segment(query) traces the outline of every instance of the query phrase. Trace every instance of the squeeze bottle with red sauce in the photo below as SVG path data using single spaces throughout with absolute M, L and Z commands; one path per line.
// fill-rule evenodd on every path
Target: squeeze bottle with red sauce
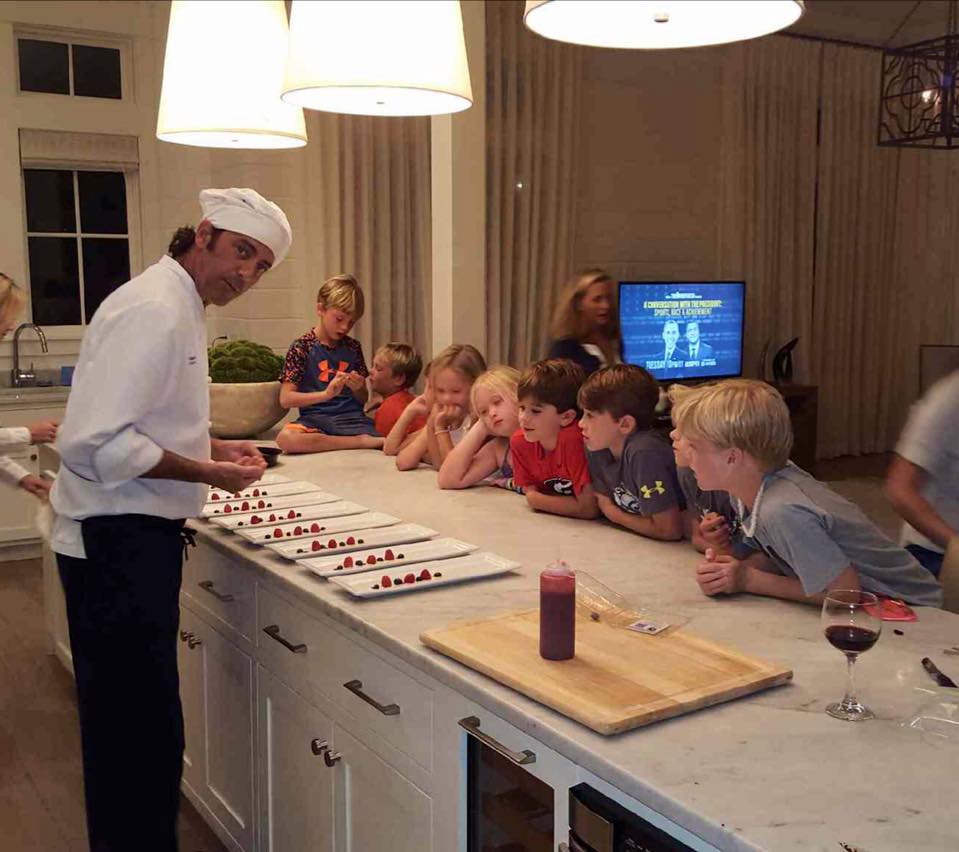
M 546 568 L 540 575 L 540 655 L 546 660 L 564 660 L 573 658 L 575 647 L 575 575 L 571 568 L 563 561 L 557 561 Z

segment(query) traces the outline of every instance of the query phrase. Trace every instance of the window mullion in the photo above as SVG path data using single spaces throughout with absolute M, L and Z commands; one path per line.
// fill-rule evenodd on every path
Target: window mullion
M 73 43 L 67 43 L 68 51 L 68 70 L 69 92 L 69 96 L 74 96 L 74 84 L 73 61 Z
M 82 236 L 82 223 L 80 217 L 79 190 L 78 171 L 73 171 L 75 213 L 77 232 L 76 236 L 77 244 L 78 269 L 80 312 L 80 323 L 81 327 L 86 327 L 85 298 L 85 283 L 83 257 Z

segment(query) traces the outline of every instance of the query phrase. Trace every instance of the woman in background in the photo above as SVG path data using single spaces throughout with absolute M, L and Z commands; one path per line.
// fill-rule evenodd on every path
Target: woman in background
M 618 319 L 614 305 L 613 281 L 603 269 L 593 268 L 581 271 L 566 284 L 559 298 L 551 325 L 552 340 L 546 358 L 566 358 L 580 365 L 588 375 L 602 367 L 622 362 L 622 344 Z

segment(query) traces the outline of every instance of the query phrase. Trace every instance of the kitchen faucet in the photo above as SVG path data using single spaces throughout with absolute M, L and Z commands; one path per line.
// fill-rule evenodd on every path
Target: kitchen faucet
M 33 323 L 23 323 L 16 330 L 13 337 L 13 368 L 11 372 L 11 385 L 17 388 L 35 385 L 36 381 L 32 362 L 30 371 L 21 371 L 19 361 L 19 339 L 22 332 L 26 329 L 31 329 L 35 330 L 40 341 L 43 353 L 48 353 L 48 348 L 45 334 L 39 326 Z

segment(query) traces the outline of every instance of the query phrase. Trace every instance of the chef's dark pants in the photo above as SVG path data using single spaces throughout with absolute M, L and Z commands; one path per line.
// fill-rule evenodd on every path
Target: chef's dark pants
M 176 650 L 183 551 L 182 522 L 143 515 L 98 516 L 81 521 L 86 560 L 58 554 L 58 566 L 65 593 L 80 718 L 87 822 L 91 852 L 176 852 L 176 828 L 184 739 Z

